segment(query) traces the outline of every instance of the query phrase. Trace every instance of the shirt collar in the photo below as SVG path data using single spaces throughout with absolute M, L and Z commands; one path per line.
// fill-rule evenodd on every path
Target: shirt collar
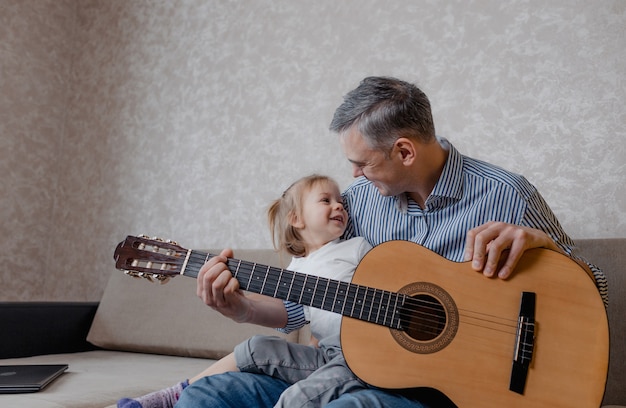
M 462 198 L 463 186 L 463 156 L 445 139 L 440 139 L 440 142 L 449 152 L 447 160 L 441 175 L 428 199 L 439 197 L 450 198 L 455 200 L 459 200 Z
M 438 138 L 439 142 L 449 153 L 441 175 L 435 186 L 426 201 L 426 210 L 439 207 L 450 201 L 457 201 L 462 198 L 463 186 L 462 179 L 463 157 L 447 139 L 443 138 Z M 396 196 L 398 209 L 405 214 L 409 209 L 409 199 L 405 193 Z M 411 207 L 415 207 L 419 208 L 416 203 L 412 203 Z

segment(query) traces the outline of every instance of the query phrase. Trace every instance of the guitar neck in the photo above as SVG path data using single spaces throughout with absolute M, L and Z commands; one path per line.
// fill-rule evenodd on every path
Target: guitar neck
M 247 291 L 304 305 L 396 329 L 402 330 L 401 311 L 406 299 L 406 295 L 374 288 L 297 272 L 271 266 L 229 258 L 228 265 L 232 275 L 239 283 L 241 289 Z M 210 254 L 190 249 L 186 262 L 181 271 L 182 275 L 197 278 L 199 271 L 206 261 L 215 256 Z

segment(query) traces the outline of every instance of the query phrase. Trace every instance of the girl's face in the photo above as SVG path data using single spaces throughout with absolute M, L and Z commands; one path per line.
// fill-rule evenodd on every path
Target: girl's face
M 327 243 L 338 238 L 342 235 L 346 228 L 348 216 L 343 206 L 343 201 L 339 189 L 334 183 L 328 182 L 320 182 L 315 184 L 312 188 L 304 192 L 302 199 L 302 212 L 301 217 L 297 217 L 294 226 L 299 229 L 306 246 L 308 254 L 321 247 Z

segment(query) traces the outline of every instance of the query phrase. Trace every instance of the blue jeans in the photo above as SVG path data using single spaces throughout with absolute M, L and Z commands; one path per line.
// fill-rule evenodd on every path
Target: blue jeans
M 235 372 L 206 377 L 191 384 L 183 391 L 175 408 L 237 408 L 248 407 L 271 408 L 278 400 L 281 394 L 290 384 L 281 380 L 261 374 Z M 447 402 L 430 404 L 427 405 L 398 394 L 386 392 L 380 389 L 371 388 L 345 394 L 325 406 L 329 408 L 437 408 L 448 406 Z
M 358 379 L 347 366 L 339 345 L 339 335 L 320 340 L 319 347 L 315 347 L 289 342 L 282 338 L 271 336 L 263 336 L 257 335 L 237 345 L 234 350 L 235 359 L 240 372 L 262 374 L 285 381 L 291 385 L 281 395 L 274 408 L 287 408 L 325 406 L 341 395 L 368 388 L 367 384 Z

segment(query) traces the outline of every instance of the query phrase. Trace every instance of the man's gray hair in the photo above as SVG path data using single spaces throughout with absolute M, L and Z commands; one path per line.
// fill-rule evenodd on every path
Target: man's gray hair
M 367 77 L 361 81 L 358 87 L 346 94 L 343 102 L 336 110 L 330 126 L 330 130 L 342 134 L 356 125 L 358 130 L 371 147 L 386 151 L 390 150 L 396 140 L 400 137 L 406 137 L 428 142 L 435 138 L 435 131 L 429 99 L 417 86 L 395 78 L 387 77 Z

